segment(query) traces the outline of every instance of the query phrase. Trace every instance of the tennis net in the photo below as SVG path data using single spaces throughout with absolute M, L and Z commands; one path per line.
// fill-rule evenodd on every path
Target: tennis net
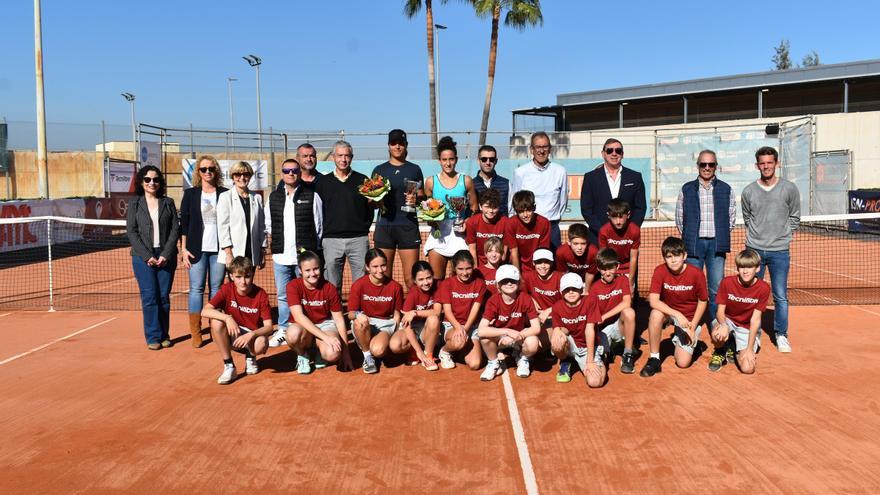
M 93 220 L 58 217 L 0 219 L 0 310 L 139 310 L 140 306 L 138 286 L 133 274 L 129 243 L 125 231 L 125 222 L 117 220 Z M 794 236 L 790 251 L 789 298 L 791 305 L 877 304 L 880 298 L 880 214 L 867 214 L 804 217 Z M 666 237 L 678 234 L 673 222 L 646 222 L 642 227 L 638 280 L 641 295 L 647 293 L 653 268 L 662 262 L 659 246 Z M 173 310 L 186 310 L 189 287 L 187 271 L 181 266 L 177 266 L 171 297 Z M 275 289 L 270 259 L 266 268 L 257 272 L 254 282 L 267 291 L 274 303 Z M 745 227 L 737 224 L 732 233 L 734 251 L 741 249 L 745 240 Z M 346 264 L 343 286 L 343 297 L 347 294 L 352 279 Z M 392 274 L 396 281 L 404 281 L 398 261 Z M 725 268 L 727 274 L 736 273 L 731 254 Z M 564 241 L 567 228 L 562 225 Z

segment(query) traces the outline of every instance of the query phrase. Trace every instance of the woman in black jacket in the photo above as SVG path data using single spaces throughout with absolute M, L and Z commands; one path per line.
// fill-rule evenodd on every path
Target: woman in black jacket
M 219 164 L 213 156 L 201 156 L 197 161 L 192 176 L 193 187 L 185 190 L 181 201 L 180 224 L 181 245 L 180 262 L 189 272 L 189 294 L 188 299 L 189 327 L 192 338 L 191 343 L 196 349 L 202 345 L 201 326 L 201 312 L 203 307 L 206 278 L 210 288 L 209 300 L 218 292 L 224 280 L 225 272 L 225 265 L 217 262 L 219 247 L 217 223 L 217 200 L 220 194 L 228 189 L 219 185 L 221 174 Z
M 145 166 L 138 171 L 135 180 L 136 197 L 129 202 L 127 213 L 127 233 L 131 246 L 133 271 L 139 286 L 142 305 L 145 338 L 149 349 L 158 350 L 172 345 L 169 335 L 170 295 L 177 259 L 177 243 L 179 232 L 178 213 L 173 200 L 165 196 L 166 187 L 160 170 L 154 166 Z

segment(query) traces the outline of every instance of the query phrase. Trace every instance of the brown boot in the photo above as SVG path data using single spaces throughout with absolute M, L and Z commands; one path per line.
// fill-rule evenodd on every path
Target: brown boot
M 200 313 L 189 313 L 189 325 L 192 338 L 191 339 L 192 346 L 195 348 L 200 348 L 202 344 L 201 325 L 201 317 Z

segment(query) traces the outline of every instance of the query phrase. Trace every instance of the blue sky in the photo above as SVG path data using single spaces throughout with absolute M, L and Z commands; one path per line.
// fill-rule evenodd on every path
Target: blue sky
M 238 77 L 234 87 L 237 128 L 256 128 L 255 74 L 240 57 L 251 52 L 264 58 L 261 73 L 264 129 L 382 131 L 395 127 L 421 132 L 428 129 L 427 80 L 424 13 L 412 21 L 402 15 L 402 0 L 316 2 L 156 0 L 151 2 L 43 0 L 43 37 L 47 119 L 52 122 L 128 124 L 129 106 L 118 93 L 125 91 L 136 93 L 138 121 L 165 125 L 225 128 L 228 124 L 226 76 Z M 510 130 L 512 109 L 553 104 L 558 93 L 581 91 L 768 70 L 774 46 L 784 37 L 790 40 L 794 60 L 815 49 L 824 64 L 880 58 L 876 21 L 880 16 L 879 3 L 859 1 L 739 2 L 599 2 L 544 0 L 544 27 L 518 32 L 502 26 L 490 130 Z M 465 4 L 453 2 L 443 6 L 435 0 L 435 21 L 450 26 L 441 36 L 441 128 L 461 130 L 479 128 L 486 79 L 490 21 L 476 18 Z M 3 60 L 0 72 L 0 116 L 12 121 L 34 121 L 33 9 L 30 0 L 3 1 Z

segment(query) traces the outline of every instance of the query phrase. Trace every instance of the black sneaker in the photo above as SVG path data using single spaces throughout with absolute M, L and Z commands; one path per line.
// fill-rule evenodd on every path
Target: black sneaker
M 659 359 L 651 357 L 642 369 L 640 373 L 640 377 L 650 377 L 657 373 L 661 372 L 661 363 Z
M 715 350 L 712 355 L 709 362 L 708 367 L 709 371 L 715 372 L 719 371 L 725 363 L 726 359 L 725 355 L 719 350 Z
M 630 374 L 634 373 L 634 364 L 635 360 L 634 353 L 627 354 L 623 354 L 621 360 L 620 371 L 626 374 Z

